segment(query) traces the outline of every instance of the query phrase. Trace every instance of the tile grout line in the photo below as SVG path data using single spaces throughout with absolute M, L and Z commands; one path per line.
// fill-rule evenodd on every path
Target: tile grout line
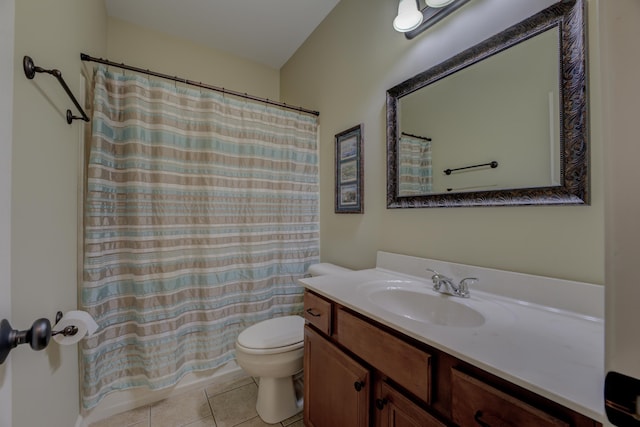
M 216 419 L 215 412 L 214 414 L 213 407 L 211 401 L 211 399 L 208 394 L 205 387 L 205 389 L 204 389 L 206 400 L 207 398 L 207 403 L 211 412 L 214 424 L 214 427 L 217 427 L 218 423 Z

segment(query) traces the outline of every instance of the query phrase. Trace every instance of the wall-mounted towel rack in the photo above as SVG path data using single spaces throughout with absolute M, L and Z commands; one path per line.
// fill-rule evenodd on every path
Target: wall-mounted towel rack
M 427 141 L 432 141 L 432 138 L 426 137 L 405 132 L 401 132 L 401 135 L 415 138 Z
M 28 79 L 33 79 L 36 73 L 46 73 L 54 76 L 61 85 L 82 116 L 74 116 L 71 110 L 67 109 L 66 114 L 66 119 L 68 124 L 71 124 L 73 120 L 79 119 L 89 123 L 89 118 L 82 108 L 77 100 L 64 80 L 60 71 L 56 69 L 44 69 L 35 65 L 32 58 L 28 56 L 24 56 L 23 61 L 23 67 L 25 75 Z
M 444 170 L 445 175 L 449 175 L 454 171 L 463 170 L 472 168 L 476 168 L 485 166 L 489 166 L 492 168 L 497 168 L 498 166 L 498 162 L 496 161 L 490 161 L 492 162 L 481 164 L 468 166 L 464 167 L 449 169 Z

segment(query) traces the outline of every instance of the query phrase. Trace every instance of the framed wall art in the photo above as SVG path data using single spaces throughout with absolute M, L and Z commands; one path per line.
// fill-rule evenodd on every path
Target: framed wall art
M 363 156 L 362 149 L 363 145 L 362 132 L 362 124 L 339 133 L 335 137 L 335 160 L 336 174 L 335 181 L 336 185 L 335 192 L 335 213 L 364 213 L 363 192 Z

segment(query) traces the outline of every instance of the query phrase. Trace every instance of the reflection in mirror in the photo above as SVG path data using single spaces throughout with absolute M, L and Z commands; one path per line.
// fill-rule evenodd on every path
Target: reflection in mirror
M 558 69 L 559 31 L 553 28 L 500 53 L 429 85 L 400 99 L 398 113 L 401 132 L 398 157 L 400 166 L 398 193 L 400 197 L 423 194 L 518 188 L 558 186 L 560 173 L 559 158 L 559 76 Z M 491 161 L 497 162 L 497 167 L 491 168 Z M 474 165 L 487 165 L 474 168 L 467 168 Z
M 533 204 L 588 204 L 584 34 L 582 0 L 558 3 L 459 55 L 389 90 L 387 95 L 388 141 L 388 208 Z

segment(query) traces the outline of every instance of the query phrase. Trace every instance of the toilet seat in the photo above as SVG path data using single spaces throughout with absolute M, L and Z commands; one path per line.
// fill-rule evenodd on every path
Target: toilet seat
M 304 334 L 304 319 L 300 316 L 294 315 L 274 318 L 257 323 L 247 328 L 240 333 L 237 339 L 237 345 L 245 352 L 249 354 L 268 354 L 281 353 L 298 349 L 303 346 Z

